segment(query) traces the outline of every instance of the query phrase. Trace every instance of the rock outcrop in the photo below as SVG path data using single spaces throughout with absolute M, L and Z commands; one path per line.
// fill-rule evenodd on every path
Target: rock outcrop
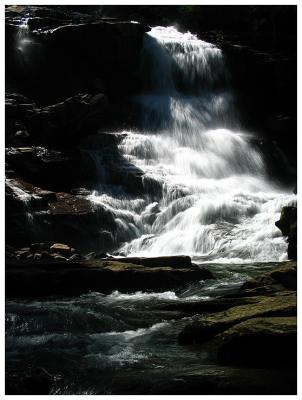
M 73 95 L 84 92 L 95 93 L 101 91 L 114 96 L 133 94 L 139 89 L 140 83 L 137 78 L 140 65 L 140 55 L 144 33 L 150 29 L 143 24 L 103 19 L 100 15 L 94 14 L 88 15 L 65 10 L 59 7 L 16 7 L 12 6 L 6 8 L 6 66 L 8 86 L 17 83 L 23 92 L 45 104 L 55 103 Z M 22 33 L 28 39 L 26 43 L 20 43 L 20 29 L 24 29 Z M 20 28 L 20 21 L 28 20 L 26 25 Z
M 225 363 L 249 365 L 258 366 L 261 359 L 261 366 L 267 366 L 282 365 L 282 367 L 295 364 L 297 355 L 297 318 L 293 316 L 285 317 L 271 317 L 251 318 L 232 327 L 221 334 L 215 339 L 219 342 L 218 359 Z
M 275 224 L 281 231 L 283 236 L 287 236 L 288 246 L 288 258 L 293 260 L 297 260 L 297 207 L 293 206 L 287 206 L 282 208 L 280 219 Z
M 66 255 L 66 251 L 62 252 L 62 245 L 57 245 L 50 247 L 51 251 L 57 251 L 59 257 L 50 259 L 24 260 L 19 252 L 18 259 L 8 259 L 6 267 L 6 295 L 12 297 L 30 297 L 56 295 L 77 295 L 91 291 L 96 291 L 104 293 L 111 293 L 114 289 L 125 292 L 146 291 L 150 290 L 157 291 L 163 291 L 177 288 L 185 283 L 214 277 L 206 268 L 185 265 L 181 267 L 182 257 L 177 264 L 177 268 L 170 267 L 168 257 L 161 262 L 160 258 L 154 261 L 154 266 L 147 266 L 129 263 L 125 263 L 113 258 L 76 261 L 72 259 L 68 262 L 61 254 Z M 175 256 L 170 262 L 175 264 Z M 71 255 L 71 249 L 68 254 Z

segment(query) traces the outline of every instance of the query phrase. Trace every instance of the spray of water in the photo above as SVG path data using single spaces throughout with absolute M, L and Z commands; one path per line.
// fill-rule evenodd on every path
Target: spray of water
M 200 40 L 190 33 L 181 33 L 172 27 L 155 27 L 145 37 L 142 72 L 146 90 L 145 94 L 134 99 L 141 106 L 143 131 L 139 132 L 127 132 L 119 147 L 122 154 L 133 164 L 142 170 L 146 179 L 150 178 L 163 188 L 156 202 L 147 196 L 142 200 L 120 199 L 96 193 L 90 198 L 94 201 L 110 207 L 124 233 L 124 243 L 120 249 L 123 254 L 150 256 L 173 254 L 189 254 L 201 259 L 225 262 L 274 261 L 286 259 L 287 244 L 274 224 L 283 206 L 295 200 L 295 196 L 272 184 L 268 178 L 264 161 L 258 150 L 252 146 L 249 135 L 241 130 L 229 83 L 229 76 L 222 51 L 213 45 Z

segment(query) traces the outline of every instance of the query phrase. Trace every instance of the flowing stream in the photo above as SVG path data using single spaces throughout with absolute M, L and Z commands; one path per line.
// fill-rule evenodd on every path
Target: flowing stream
M 142 113 L 141 129 L 119 133 L 124 135 L 118 149 L 127 161 L 143 171 L 146 185 L 146 195 L 132 197 L 102 180 L 104 176 L 100 162 L 100 186 L 89 198 L 107 208 L 113 213 L 122 241 L 116 254 L 149 256 L 187 254 L 197 262 L 206 263 L 216 276 L 217 280 L 196 282 L 174 291 L 159 293 L 113 293 L 107 296 L 100 293 L 91 293 L 73 298 L 59 298 L 43 300 L 8 300 L 6 306 L 7 349 L 6 356 L 10 379 L 42 367 L 53 377 L 51 394 L 140 393 L 149 392 L 144 385 L 154 374 L 164 381 L 172 371 L 186 367 L 207 368 L 212 362 L 210 355 L 196 349 L 177 345 L 177 335 L 191 317 L 161 311 L 164 305 L 208 300 L 236 290 L 245 280 L 267 270 L 286 258 L 287 243 L 275 225 L 279 217 L 282 206 L 295 202 L 295 195 L 270 181 L 264 157 L 253 143 L 252 134 L 244 132 L 230 84 L 230 78 L 222 51 L 212 44 L 204 42 L 191 33 L 181 33 L 172 27 L 155 27 L 145 36 L 142 71 L 145 93 L 133 99 Z M 151 181 L 159 189 L 155 194 L 147 191 Z

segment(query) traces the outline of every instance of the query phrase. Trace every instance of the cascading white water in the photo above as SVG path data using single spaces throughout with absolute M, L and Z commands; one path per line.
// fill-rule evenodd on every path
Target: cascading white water
M 295 196 L 272 184 L 266 176 L 265 163 L 261 155 L 250 143 L 251 137 L 240 129 L 239 118 L 233 103 L 233 96 L 228 84 L 229 78 L 222 51 L 213 45 L 200 40 L 196 36 L 189 33 L 182 34 L 172 27 L 155 27 L 146 35 L 144 49 L 144 79 L 147 93 L 134 99 L 141 106 L 144 128 L 142 132 L 129 132 L 119 146 L 122 154 L 133 164 L 143 171 L 146 179 L 151 178 L 162 186 L 162 193 L 157 202 L 146 197 L 140 201 L 97 194 L 91 196 L 92 200 L 110 208 L 123 232 L 125 242 L 120 249 L 121 254 L 148 256 L 186 254 L 210 261 L 223 262 L 273 261 L 286 259 L 287 243 L 274 223 L 278 219 L 283 206 L 295 201 Z
M 28 24 L 28 18 L 27 18 L 25 19 L 24 19 L 20 25 L 19 24 L 17 35 L 17 47 L 19 51 L 23 54 L 26 54 L 27 46 L 29 46 L 32 42 L 32 40 L 30 36 L 30 30 Z

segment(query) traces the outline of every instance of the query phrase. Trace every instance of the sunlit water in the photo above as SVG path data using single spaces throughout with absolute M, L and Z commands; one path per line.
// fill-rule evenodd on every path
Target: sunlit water
M 252 136 L 241 129 L 238 113 L 234 104 L 232 91 L 229 85 L 229 76 L 222 51 L 213 45 L 200 40 L 196 36 L 189 33 L 182 34 L 172 27 L 155 27 L 145 37 L 142 71 L 146 93 L 133 99 L 140 107 L 144 130 L 139 132 L 127 132 L 119 147 L 125 158 L 143 171 L 145 181 L 154 182 L 162 189 L 156 199 L 148 199 L 148 194 L 141 198 L 129 199 L 123 194 L 109 194 L 102 188 L 90 197 L 94 202 L 102 204 L 112 212 L 124 242 L 119 251 L 124 254 L 149 256 L 187 254 L 202 260 L 220 262 L 276 261 L 286 259 L 287 243 L 275 225 L 283 206 L 295 201 L 295 195 L 272 183 L 267 173 L 264 157 L 251 142 Z

